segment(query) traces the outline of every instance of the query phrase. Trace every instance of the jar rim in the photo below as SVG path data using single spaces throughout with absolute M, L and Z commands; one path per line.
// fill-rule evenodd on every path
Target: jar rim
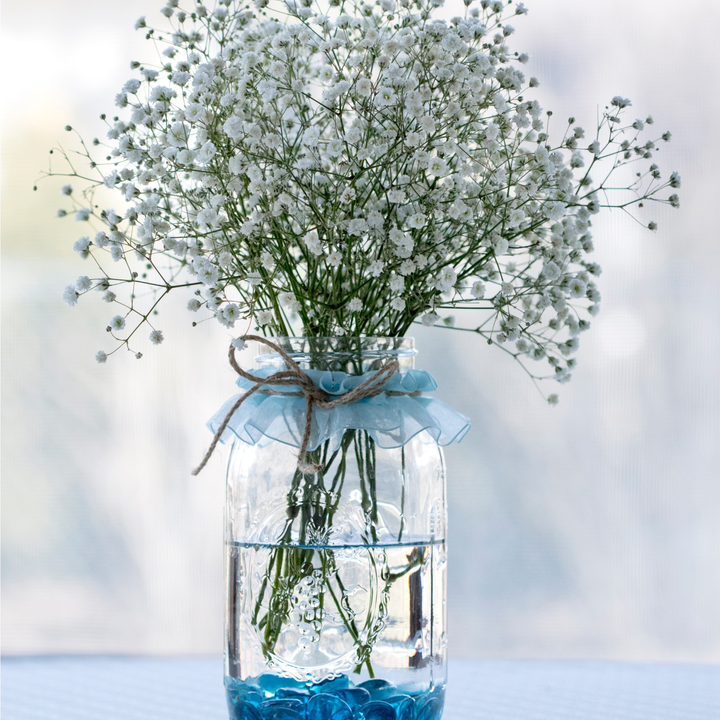
M 418 352 L 414 346 L 414 337 L 370 336 L 333 336 L 323 337 L 286 336 L 267 338 L 281 347 L 297 362 L 301 363 L 316 359 L 332 357 L 337 359 L 355 357 L 359 355 L 362 360 L 390 358 L 407 359 L 413 358 Z M 278 365 L 283 363 L 282 357 L 273 349 L 255 341 L 256 362 L 262 365 Z

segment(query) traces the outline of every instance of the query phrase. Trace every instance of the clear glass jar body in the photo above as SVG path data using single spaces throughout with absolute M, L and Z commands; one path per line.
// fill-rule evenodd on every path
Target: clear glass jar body
M 440 720 L 446 679 L 445 473 L 442 450 L 425 431 L 398 448 L 379 448 L 368 432 L 356 428 L 320 445 L 307 458 L 325 467 L 311 476 L 297 471 L 297 448 L 274 441 L 251 446 L 236 440 L 228 462 L 226 509 L 226 622 L 225 681 L 230 718 L 310 720 Z M 358 374 L 378 369 L 395 357 L 404 371 L 413 367 L 415 354 L 412 338 L 285 338 L 277 340 L 304 369 L 329 370 Z M 282 358 L 261 346 L 256 365 L 283 368 Z

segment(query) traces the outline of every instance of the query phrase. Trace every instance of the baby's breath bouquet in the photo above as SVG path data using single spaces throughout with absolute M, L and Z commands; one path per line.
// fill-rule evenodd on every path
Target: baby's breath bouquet
M 628 117 L 630 101 L 617 95 L 588 134 L 571 119 L 556 141 L 534 92 L 539 82 L 521 71 L 528 56 L 509 50 L 510 18 L 527 13 L 523 3 L 465 0 L 462 15 L 445 21 L 433 15 L 442 0 L 283 2 L 220 0 L 183 9 L 172 0 L 163 9 L 169 29 L 150 29 L 143 17 L 136 24 L 160 52 L 154 62 L 131 64 L 137 73 L 116 96 L 119 116 L 107 120 L 108 139 L 81 146 L 82 173 L 75 154 L 61 149 L 70 177 L 82 182 L 82 192 L 63 186 L 78 220 L 97 226 L 74 245 L 94 269 L 64 291 L 70 306 L 95 289 L 116 310 L 107 328 L 116 345 L 97 353 L 98 363 L 123 347 L 141 357 L 142 342 L 162 343 L 159 304 L 172 291 L 186 291 L 189 311 L 238 330 L 229 353 L 243 391 L 209 423 L 219 441 L 231 429 L 249 448 L 241 461 L 232 453 L 228 473 L 228 580 L 226 680 L 231 717 L 321 720 L 439 720 L 444 686 L 444 467 L 438 446 L 460 439 L 468 420 L 424 393 L 436 389 L 431 376 L 404 364 L 414 351 L 404 336 L 413 323 L 455 328 L 455 314 L 466 310 L 464 327 L 514 357 L 534 379 L 569 380 L 579 337 L 599 310 L 598 265 L 590 260 L 592 218 L 607 207 L 630 213 L 651 201 L 678 205 L 679 175 L 662 176 L 652 156 L 670 133 L 640 139 L 654 121 Z M 234 357 L 254 327 L 278 353 L 254 374 L 241 369 Z M 290 460 L 277 447 L 262 456 L 267 439 L 301 448 Z M 109 188 L 118 193 L 115 210 L 103 202 Z M 534 372 L 531 362 L 545 360 L 550 370 Z M 384 668 L 394 680 L 375 677 Z
M 533 95 L 538 82 L 521 71 L 528 57 L 508 49 L 513 30 L 507 19 L 527 13 L 523 3 L 465 0 L 464 13 L 447 21 L 432 16 L 439 0 L 312 3 L 223 0 L 182 9 L 172 0 L 162 10 L 171 28 L 154 30 L 141 18 L 136 24 L 161 52 L 154 62 L 131 64 L 139 76 L 128 81 L 114 100 L 121 114 L 108 121 L 108 138 L 79 151 L 89 170 L 76 173 L 72 155 L 69 175 L 84 182 L 81 196 L 66 184 L 77 218 L 97 227 L 74 244 L 78 254 L 92 262 L 93 272 L 67 287 L 64 297 L 70 306 L 95 289 L 117 310 L 107 326 L 116 344 L 96 356 L 99 363 L 122 346 L 140 355 L 138 333 L 144 329 L 156 345 L 165 339 L 156 317 L 159 304 L 172 290 L 187 291 L 189 312 L 210 314 L 225 327 L 256 327 L 269 336 L 403 336 L 414 322 L 454 326 L 456 313 L 467 310 L 471 330 L 528 366 L 528 360 L 549 362 L 550 376 L 561 382 L 569 379 L 580 334 L 599 310 L 598 267 L 592 260 L 591 218 L 606 207 L 629 211 L 651 200 L 677 206 L 678 173 L 664 179 L 653 159 L 659 140 L 670 140 L 670 133 L 640 139 L 654 121 L 627 117 L 630 100 L 615 96 L 590 134 L 570 120 L 563 136 L 553 143 L 548 132 L 549 118 Z M 94 194 L 101 186 L 118 190 L 120 209 L 99 209 Z

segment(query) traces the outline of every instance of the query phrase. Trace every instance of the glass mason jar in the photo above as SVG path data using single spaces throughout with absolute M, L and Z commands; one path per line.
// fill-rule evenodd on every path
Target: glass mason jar
M 446 680 L 446 496 L 443 451 L 425 430 L 395 448 L 381 448 L 366 429 L 344 429 L 308 452 L 307 460 L 323 467 L 313 474 L 303 474 L 297 467 L 298 447 L 264 438 L 253 446 L 235 439 L 228 462 L 225 530 L 226 546 L 226 616 L 225 684 L 230 717 L 236 720 L 440 720 Z M 398 359 L 401 372 L 413 369 L 415 352 L 413 338 L 283 338 L 274 340 L 304 369 L 358 375 L 379 369 L 392 358 Z M 283 358 L 271 349 L 259 345 L 256 367 L 284 370 Z

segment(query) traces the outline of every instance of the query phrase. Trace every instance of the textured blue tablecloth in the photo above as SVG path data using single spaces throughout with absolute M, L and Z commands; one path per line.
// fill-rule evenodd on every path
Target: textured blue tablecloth
M 455 661 L 450 664 L 447 702 L 443 720 L 720 720 L 720 666 L 694 665 L 659 665 L 565 661 Z M 222 682 L 222 662 L 216 659 L 161 659 L 94 657 L 46 657 L 4 658 L 2 662 L 2 720 L 227 720 Z

